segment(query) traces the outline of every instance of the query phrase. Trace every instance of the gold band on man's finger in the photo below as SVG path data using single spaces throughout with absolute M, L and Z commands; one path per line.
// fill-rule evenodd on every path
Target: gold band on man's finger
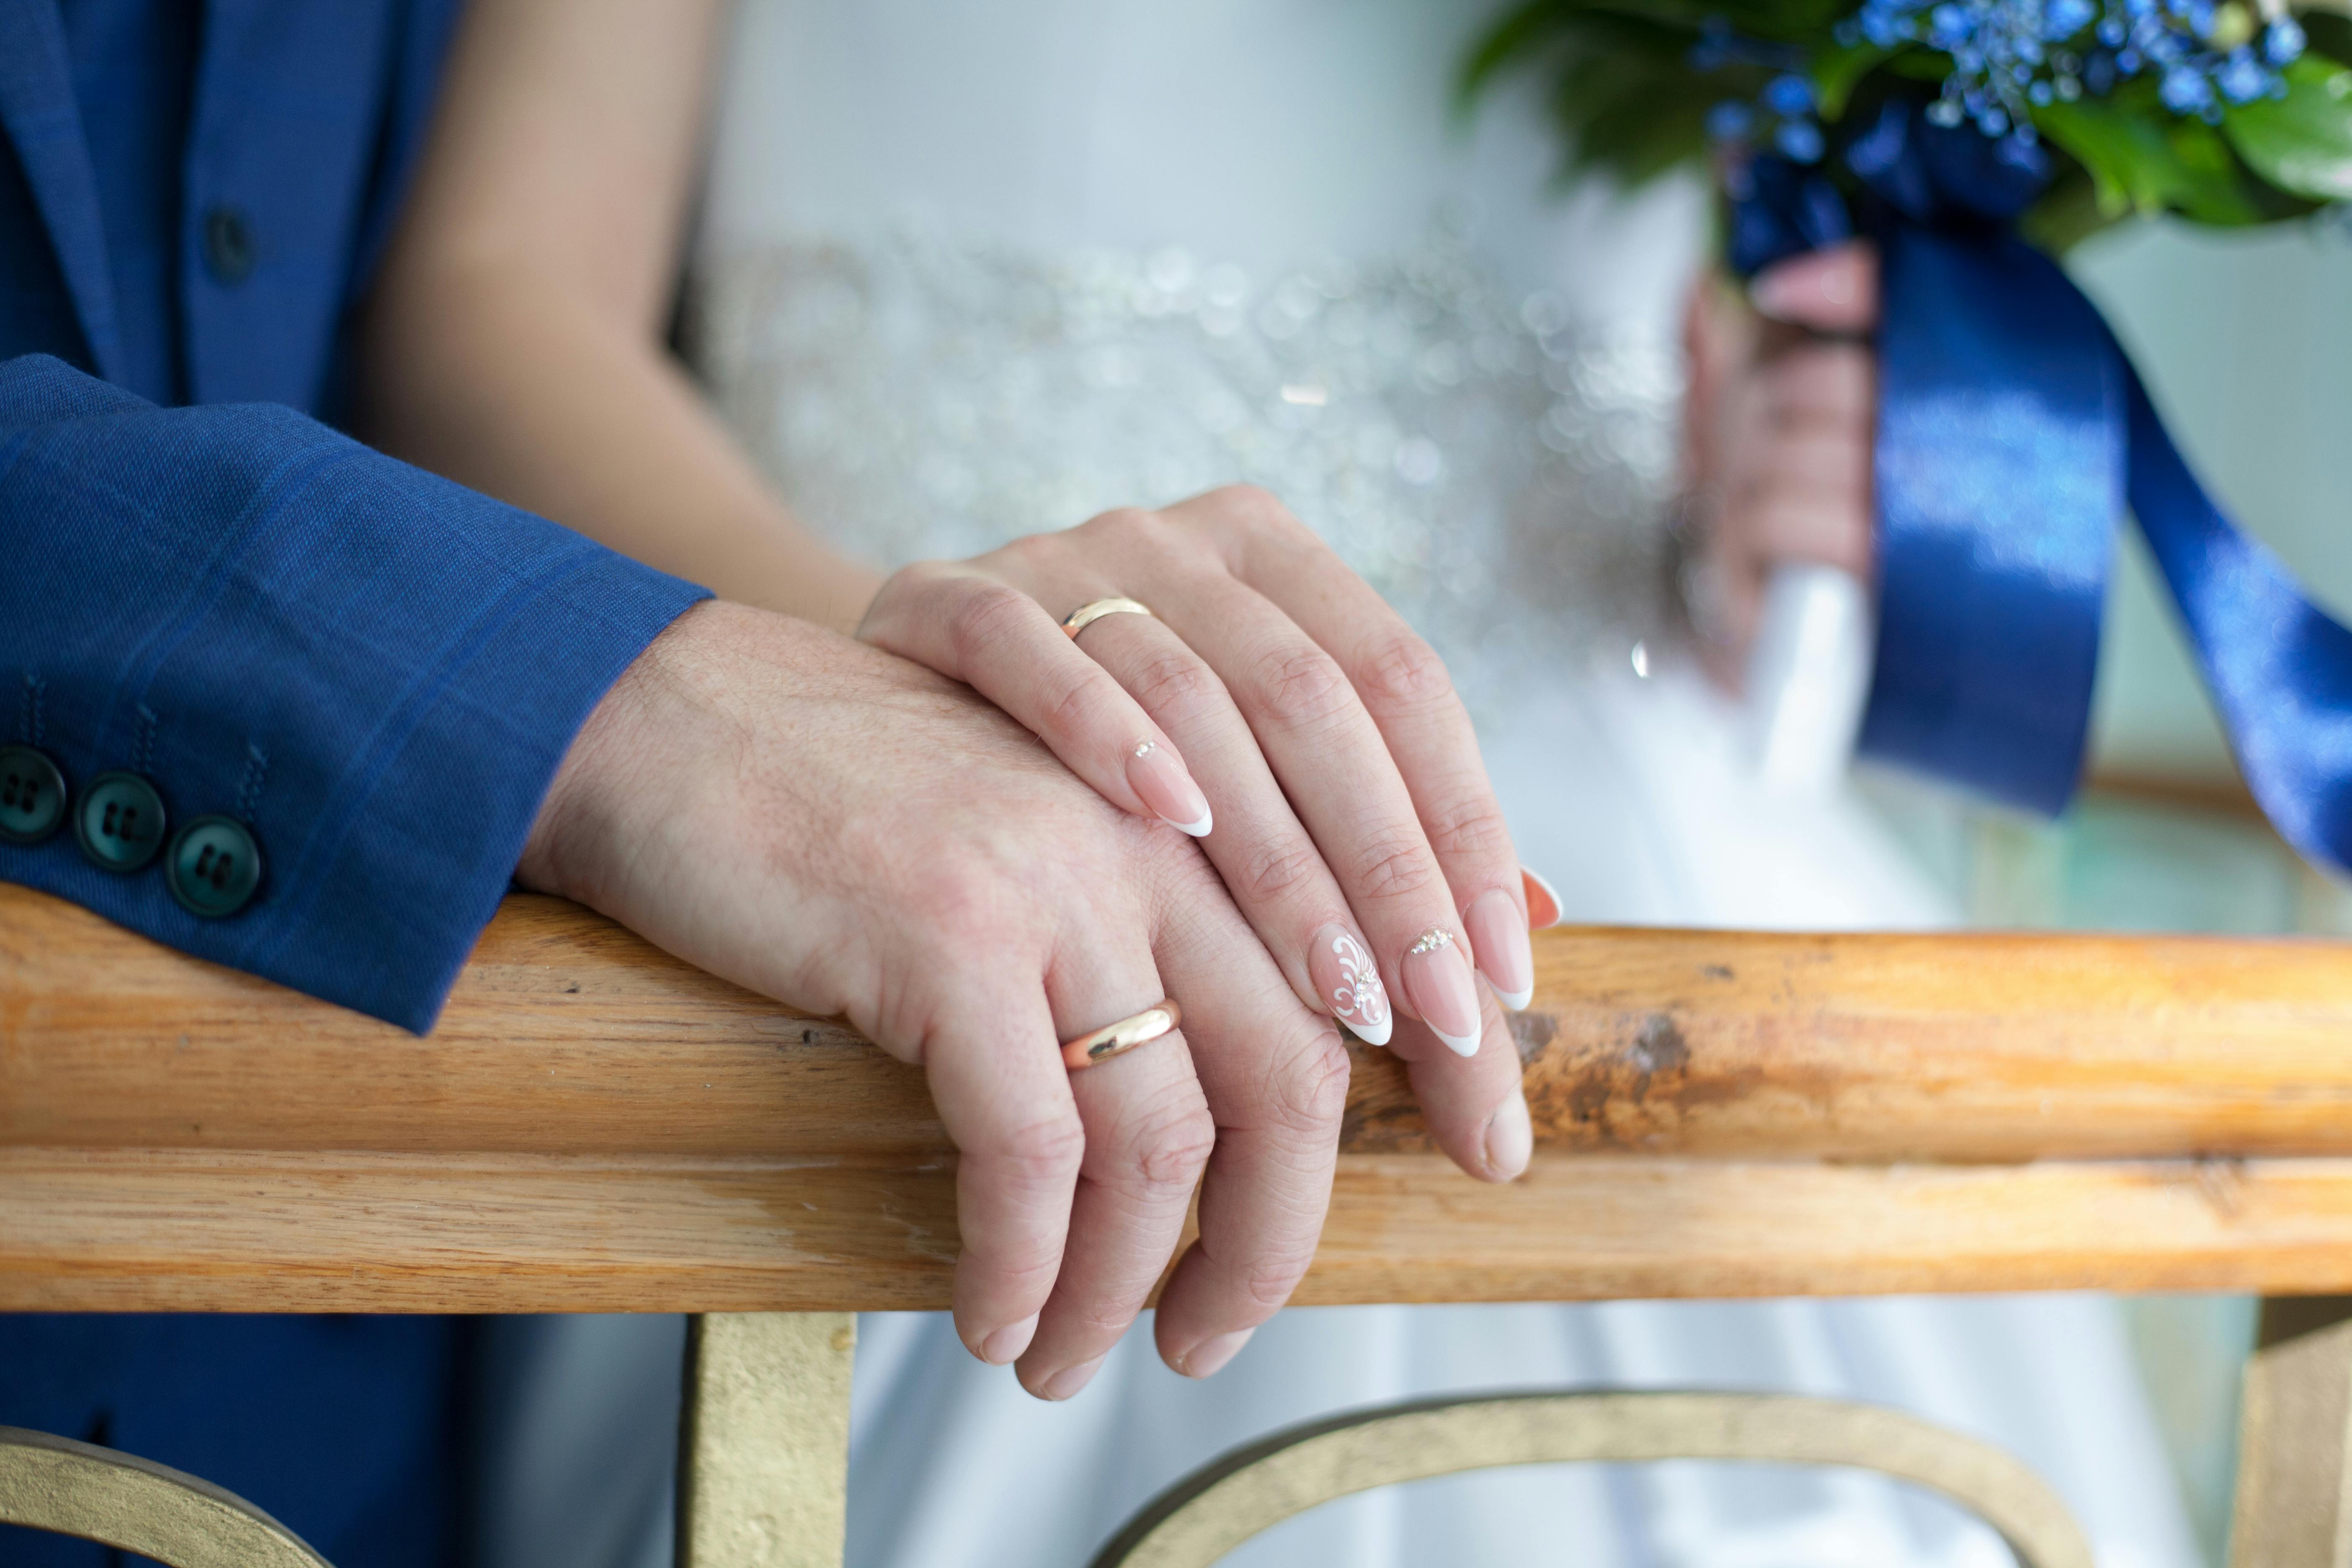
M 1175 1031 L 1181 1020 L 1181 1006 L 1171 998 L 1164 998 L 1151 1007 L 1114 1023 L 1063 1043 L 1061 1049 L 1067 1068 L 1076 1070 L 1090 1067 Z
M 1062 628 L 1074 640 L 1088 625 L 1105 616 L 1117 614 L 1138 614 L 1153 618 L 1153 612 L 1139 601 L 1125 596 L 1111 596 L 1095 600 L 1080 606 L 1061 622 Z

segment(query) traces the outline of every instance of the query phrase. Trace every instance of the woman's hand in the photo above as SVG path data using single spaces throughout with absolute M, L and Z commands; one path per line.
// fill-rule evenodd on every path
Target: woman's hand
M 1739 686 L 1771 568 L 1790 561 L 1823 563 L 1865 576 L 1870 568 L 1873 514 L 1872 459 L 1876 406 L 1875 358 L 1867 338 L 1878 321 L 1878 271 L 1874 247 L 1854 241 L 1790 259 L 1758 274 L 1744 298 L 1717 274 L 1695 284 L 1685 324 L 1690 381 L 1685 407 L 1686 490 L 1702 542 L 1702 574 L 1694 615 L 1710 668 L 1727 686 Z
M 1375 1044 L 1389 1043 L 1392 1013 L 1415 1021 L 1393 1036 L 1438 1142 L 1474 1176 L 1506 1181 L 1524 1169 L 1532 1140 L 1516 1049 L 1475 969 L 1507 1006 L 1526 1006 L 1533 984 L 1527 893 L 1466 714 L 1433 651 L 1312 532 L 1263 491 L 1232 487 L 1160 511 L 1113 510 L 1067 531 L 1033 536 L 971 562 L 912 565 L 887 583 L 859 627 L 861 637 L 967 683 L 1034 733 L 1080 778 L 1125 811 L 1195 834 L 1298 998 Z M 1139 600 L 1152 614 L 1108 614 L 1069 637 L 1058 623 L 1082 605 L 1116 595 Z
M 1335 1026 L 1299 1003 L 1191 841 L 1110 809 L 996 710 L 926 669 L 803 623 L 717 602 L 689 611 L 625 674 L 582 730 L 547 796 L 517 873 L 520 881 L 598 908 L 689 962 L 805 1010 L 843 1014 L 895 1057 L 924 1066 L 940 1115 L 960 1152 L 955 1320 L 966 1345 L 992 1363 L 1016 1360 L 1025 1386 L 1052 1399 L 1076 1393 L 1135 1316 L 1178 1245 L 1197 1181 L 1200 1231 L 1160 1297 L 1155 1336 L 1168 1363 L 1194 1377 L 1213 1373 L 1287 1297 L 1312 1257 L 1328 1197 L 1349 1064 Z M 1182 1031 L 1073 1073 L 1057 1043 L 1144 1011 L 1168 995 L 1182 1005 Z

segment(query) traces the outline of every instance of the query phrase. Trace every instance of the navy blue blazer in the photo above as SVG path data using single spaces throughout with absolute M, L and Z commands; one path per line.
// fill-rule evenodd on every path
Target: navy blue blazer
M 0 0 L 0 776 L 38 752 L 72 792 L 65 823 L 37 843 L 0 842 L 0 879 L 47 889 L 171 945 L 424 1031 L 505 887 L 548 781 L 582 721 L 620 671 L 700 593 L 567 531 L 378 455 L 335 431 L 345 321 L 389 233 L 428 120 L 452 0 Z M 272 1510 L 342 1568 L 431 1568 L 456 1553 L 466 1325 L 445 1319 L 15 1316 L 0 1316 L 0 1421 L 107 1443 L 207 1477 Z M 101 773 L 138 774 L 178 828 L 200 817 L 224 818 L 259 849 L 258 891 L 226 918 L 194 913 L 173 898 L 159 858 L 125 873 L 94 864 L 68 827 Z M 0 1527 L 0 1562 L 93 1568 L 111 1556 L 95 1546 Z M 0 799 L 0 826 L 38 819 L 22 795 Z
M 0 1 L 0 741 L 38 749 L 81 799 L 101 773 L 141 774 L 160 795 L 171 826 L 217 815 L 246 826 L 265 868 L 258 893 L 227 919 L 192 914 L 166 889 L 167 850 L 129 875 L 94 865 L 65 822 L 38 845 L 0 843 L 0 877 L 58 893 L 173 946 L 423 1031 L 505 888 L 548 780 L 590 708 L 653 637 L 702 593 L 572 532 L 373 452 L 331 429 L 345 320 L 389 231 L 427 118 L 451 7 L 443 0 L 207 0 L 177 176 L 147 207 L 176 196 L 177 265 L 152 272 L 168 298 L 123 308 L 103 213 L 142 214 L 134 157 L 93 161 L 75 85 L 103 80 L 108 59 L 70 59 L 57 0 Z M 163 407 L 122 387 L 127 366 L 176 362 L 191 406 Z M 176 322 L 176 343 L 145 342 Z

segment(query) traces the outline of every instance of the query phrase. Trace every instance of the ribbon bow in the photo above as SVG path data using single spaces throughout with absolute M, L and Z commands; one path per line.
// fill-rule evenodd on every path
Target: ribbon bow
M 1730 262 L 1742 275 L 1853 235 L 1859 221 L 1881 246 L 1884 304 L 1876 451 L 1878 646 L 1859 749 L 2047 815 L 2064 807 L 2081 773 L 2113 533 L 2127 501 L 2171 591 L 2249 788 L 2282 835 L 2313 862 L 2352 871 L 2352 633 L 2313 605 L 2275 554 L 2235 528 L 2189 472 L 2133 367 L 2094 306 L 2053 261 L 2018 237 L 2014 223 L 2050 179 L 2048 156 L 2040 147 L 1932 123 L 1894 102 L 1843 153 L 1864 190 L 1858 216 L 1825 174 L 1769 153 L 1751 159 L 1731 177 Z

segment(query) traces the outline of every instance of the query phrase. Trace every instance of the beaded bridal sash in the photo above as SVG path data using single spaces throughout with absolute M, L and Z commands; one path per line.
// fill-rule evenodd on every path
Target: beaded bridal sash
M 1603 633 L 1634 637 L 1664 623 L 1680 360 L 1666 343 L 1572 322 L 1557 296 L 1506 292 L 1449 234 L 1389 260 L 1315 265 L 1264 279 L 1180 251 L 1044 255 L 900 231 L 869 243 L 809 240 L 699 258 L 687 317 L 689 351 L 722 412 L 802 517 L 846 549 L 887 563 L 971 554 L 1123 504 L 1160 505 L 1224 482 L 1251 481 L 1280 497 L 1457 664 L 1552 654 Z

